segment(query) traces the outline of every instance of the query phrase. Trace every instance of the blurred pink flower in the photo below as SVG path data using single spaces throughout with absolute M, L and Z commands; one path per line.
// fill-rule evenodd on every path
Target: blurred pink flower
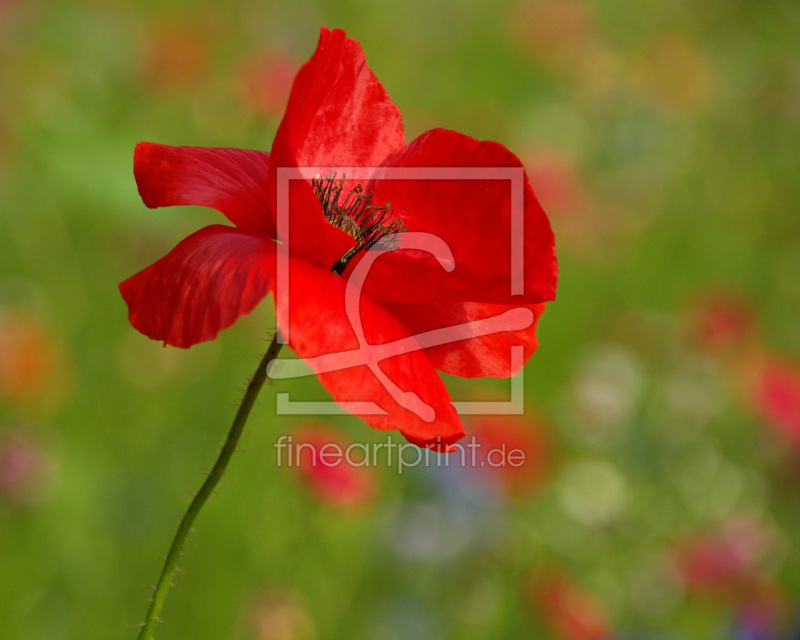
M 763 591 L 763 586 L 768 583 L 766 569 L 769 560 L 774 554 L 777 541 L 774 533 L 767 523 L 750 516 L 737 516 L 727 521 L 716 530 L 696 535 L 677 543 L 675 549 L 677 564 L 686 586 L 690 591 L 701 593 L 736 603 L 748 602 Z
M 786 443 L 795 449 L 800 449 L 800 368 L 797 364 L 769 354 L 765 354 L 752 360 L 751 368 L 746 377 L 748 383 L 746 392 L 748 401 L 754 413 Z
M 755 541 L 745 534 L 742 539 L 737 539 L 735 530 L 730 530 L 719 535 L 710 534 L 687 541 L 679 551 L 678 560 L 683 579 L 690 595 L 703 596 L 736 611 L 739 626 L 752 632 L 760 631 L 766 635 L 752 635 L 758 638 L 775 638 L 775 630 L 782 626 L 787 610 L 787 597 L 782 588 L 775 579 L 766 572 L 763 561 L 761 543 Z
M 800 450 L 800 364 L 765 349 L 759 321 L 755 310 L 743 294 L 733 291 L 716 291 L 697 296 L 690 304 L 689 338 L 697 346 L 712 353 L 721 359 L 731 377 L 734 390 L 755 417 L 793 449 Z
M 719 592 L 737 588 L 748 579 L 749 568 L 734 548 L 730 545 L 729 541 L 712 536 L 695 538 L 685 543 L 679 553 L 681 570 L 686 586 L 693 590 L 708 592 Z
M 5 435 L 0 441 L 0 496 L 19 506 L 29 506 L 40 502 L 45 495 L 53 473 L 53 463 L 50 456 L 31 435 L 22 430 L 16 430 Z
M 341 509 L 351 509 L 366 506 L 374 500 L 378 491 L 378 480 L 373 469 L 368 466 L 370 460 L 361 460 L 361 454 L 365 451 L 366 447 L 352 446 L 335 431 L 323 424 L 315 424 L 306 426 L 294 432 L 288 450 L 289 464 L 297 469 L 308 490 L 324 504 Z

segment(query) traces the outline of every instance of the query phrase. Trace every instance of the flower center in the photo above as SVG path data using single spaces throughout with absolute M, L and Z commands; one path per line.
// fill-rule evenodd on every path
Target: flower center
M 312 179 L 312 185 L 315 193 L 322 205 L 323 212 L 328 222 L 346 232 L 356 240 L 356 244 L 341 257 L 332 267 L 332 271 L 338 275 L 343 273 L 348 263 L 359 251 L 368 250 L 383 240 L 379 246 L 386 251 L 397 247 L 399 235 L 407 230 L 400 219 L 394 219 L 394 213 L 389 202 L 382 206 L 378 206 L 372 203 L 374 192 L 366 193 L 360 184 L 346 193 L 344 187 L 345 174 L 338 182 L 335 173 L 324 178 L 319 174 Z

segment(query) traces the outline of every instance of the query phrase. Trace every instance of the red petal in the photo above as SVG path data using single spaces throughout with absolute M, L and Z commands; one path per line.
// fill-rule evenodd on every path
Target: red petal
M 272 166 L 368 167 L 380 165 L 386 158 L 404 145 L 404 135 L 400 111 L 388 96 L 384 88 L 367 65 L 365 56 L 358 41 L 347 37 L 342 29 L 331 31 L 323 26 L 316 52 L 298 73 L 295 79 L 285 114 L 275 138 L 272 150 Z
M 403 326 L 369 297 L 362 295 L 360 299 L 360 317 L 366 340 L 372 349 L 359 352 L 359 342 L 345 308 L 345 293 L 347 288 L 357 296 L 358 292 L 343 279 L 308 263 L 289 259 L 290 278 L 288 298 L 279 291 L 276 295 L 278 323 L 293 349 L 314 371 L 336 401 L 341 404 L 347 402 L 374 403 L 386 413 L 382 415 L 370 415 L 352 410 L 373 427 L 382 430 L 399 429 L 406 438 L 415 442 L 453 442 L 464 435 L 462 424 L 450 401 L 449 395 L 430 361 L 418 348 Z M 387 380 L 382 381 L 366 363 L 368 356 Z M 406 353 L 399 349 L 397 341 L 403 341 L 410 347 Z
M 516 375 L 537 349 L 538 343 L 536 332 L 538 321 L 545 308 L 544 304 L 512 306 L 470 302 L 459 303 L 442 301 L 431 305 L 406 305 L 383 302 L 383 306 L 391 313 L 424 345 L 422 333 L 444 329 L 433 342 L 439 346 L 425 347 L 425 353 L 437 369 L 450 375 L 473 378 L 478 377 L 490 377 L 505 378 Z M 512 356 L 512 347 L 523 346 L 519 360 Z
M 136 146 L 134 158 L 134 172 L 140 194 L 146 206 L 152 208 L 177 205 L 197 205 L 218 209 L 234 224 L 242 230 L 256 235 L 275 236 L 275 228 L 267 185 L 269 154 L 250 150 L 218 148 L 178 147 L 142 142 Z
M 186 348 L 196 343 L 213 339 L 240 316 L 250 312 L 267 293 L 273 277 L 276 244 L 270 240 L 249 235 L 230 227 L 214 225 L 202 229 L 185 239 L 163 258 L 120 284 L 120 290 L 129 308 L 130 323 L 138 330 L 149 337 L 177 347 Z
M 548 219 L 537 200 L 519 160 L 499 143 L 478 141 L 455 132 L 438 129 L 424 134 L 388 160 L 386 179 L 377 179 L 368 186 L 375 191 L 375 203 L 390 202 L 396 215 L 410 231 L 432 234 L 446 243 L 452 253 L 456 267 L 448 274 L 432 256 L 421 252 L 394 251 L 377 261 L 367 282 L 366 291 L 379 299 L 409 302 L 432 302 L 444 300 L 470 300 L 503 304 L 532 304 L 554 299 L 557 279 L 554 238 Z M 520 188 L 522 220 L 512 220 L 512 186 Z M 520 272 L 512 268 L 512 248 L 520 236 Z M 430 179 L 435 175 L 428 169 L 452 168 L 453 179 Z M 411 179 L 389 179 L 393 167 L 408 171 Z M 478 172 L 470 175 L 469 168 L 478 168 Z M 519 182 L 511 183 L 512 173 Z

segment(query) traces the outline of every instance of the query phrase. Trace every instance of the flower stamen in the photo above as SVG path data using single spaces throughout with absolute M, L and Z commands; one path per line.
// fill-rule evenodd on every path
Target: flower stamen
M 408 229 L 400 219 L 394 219 L 394 212 L 389 201 L 383 206 L 378 206 L 372 203 L 374 192 L 366 193 L 360 183 L 346 193 L 344 187 L 345 174 L 340 180 L 336 181 L 336 172 L 324 178 L 319 174 L 311 179 L 315 194 L 322 204 L 323 212 L 328 222 L 346 232 L 356 240 L 356 244 L 343 255 L 332 267 L 332 271 L 338 275 L 343 273 L 348 263 L 359 251 L 368 250 L 380 243 L 379 247 L 383 250 L 392 250 L 399 245 L 399 235 Z

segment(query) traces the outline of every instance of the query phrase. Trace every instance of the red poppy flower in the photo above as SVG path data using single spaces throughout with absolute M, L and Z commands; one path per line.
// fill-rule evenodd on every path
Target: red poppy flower
M 249 150 L 173 147 L 141 142 L 135 151 L 134 170 L 141 198 L 148 207 L 192 204 L 219 209 L 234 226 L 211 225 L 188 237 L 166 256 L 120 285 L 134 327 L 149 337 L 181 348 L 212 339 L 271 292 L 275 292 L 278 324 L 293 350 L 310 364 L 337 403 L 372 401 L 381 412 L 362 416 L 373 428 L 398 429 L 412 442 L 445 446 L 463 436 L 463 428 L 436 369 L 451 375 L 508 377 L 523 365 L 511 359 L 511 345 L 522 345 L 525 362 L 538 346 L 534 330 L 545 303 L 555 297 L 557 270 L 552 231 L 516 156 L 500 145 L 438 128 L 405 145 L 400 112 L 367 65 L 359 42 L 323 27 L 316 52 L 295 78 L 287 107 L 270 153 Z M 395 250 L 380 252 L 358 292 L 360 328 L 350 321 L 345 294 L 355 288 L 350 277 L 371 248 L 381 247 L 383 235 L 394 242 Z M 324 367 L 314 358 L 356 351 L 367 343 L 369 364 L 349 362 L 340 371 Z M 404 239 L 422 235 L 446 247 L 448 262 L 418 246 L 404 248 Z M 372 176 L 362 181 L 332 175 L 341 167 L 372 168 Z M 278 199 L 279 171 L 294 168 L 287 203 Z M 508 183 L 490 172 L 499 168 L 520 176 L 520 194 L 515 200 Z M 288 288 L 281 288 L 277 257 L 288 267 Z M 451 171 L 447 179 L 430 179 L 427 173 L 443 166 Z M 386 170 L 404 170 L 402 179 L 380 179 Z M 446 341 L 432 341 L 430 332 L 438 330 L 449 332 Z M 298 168 L 317 167 L 321 174 L 303 177 Z M 489 332 L 476 329 L 483 320 L 492 324 Z M 522 270 L 511 269 L 514 251 Z M 520 219 L 512 220 L 512 204 L 520 210 Z

